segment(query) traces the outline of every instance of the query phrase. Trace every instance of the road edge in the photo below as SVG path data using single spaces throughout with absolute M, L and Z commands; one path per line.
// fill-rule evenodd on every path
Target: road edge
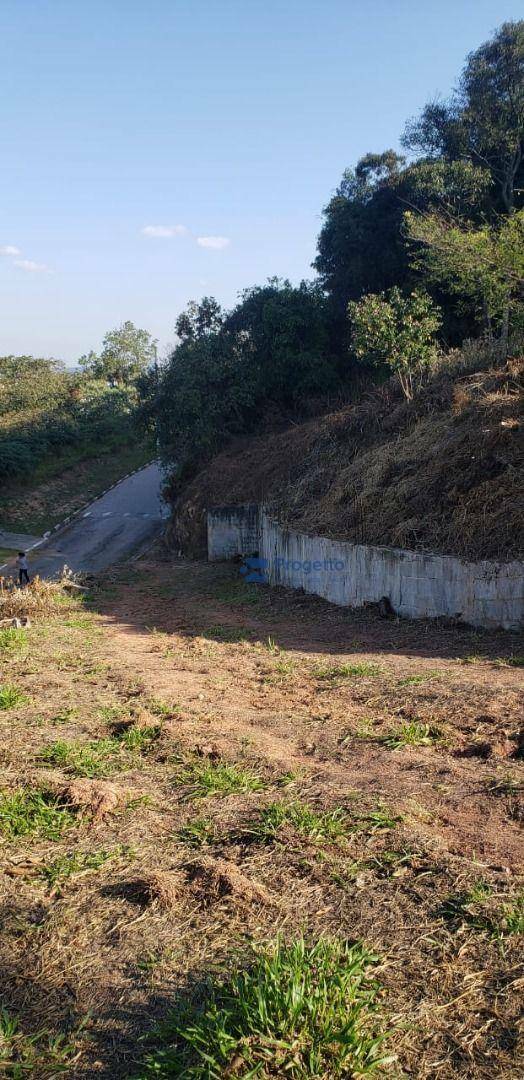
M 64 529 L 81 514 L 121 483 L 135 475 L 159 461 L 159 458 L 153 458 L 140 467 L 123 476 L 116 481 L 65 518 L 51 529 L 46 531 L 41 538 L 27 548 L 27 551 L 33 551 L 45 543 L 52 537 Z M 11 561 L 0 565 L 0 571 L 9 566 Z

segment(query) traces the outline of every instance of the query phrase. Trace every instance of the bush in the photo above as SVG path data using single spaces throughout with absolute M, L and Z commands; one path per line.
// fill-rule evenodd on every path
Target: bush
M 435 336 L 440 325 L 440 315 L 428 294 L 416 290 L 406 297 L 395 286 L 388 294 L 369 294 L 359 301 L 349 303 L 348 310 L 352 324 L 351 344 L 355 355 L 361 361 L 372 366 L 388 368 L 397 375 L 405 395 L 408 399 L 412 399 L 415 381 L 436 359 L 438 354 L 435 340 Z

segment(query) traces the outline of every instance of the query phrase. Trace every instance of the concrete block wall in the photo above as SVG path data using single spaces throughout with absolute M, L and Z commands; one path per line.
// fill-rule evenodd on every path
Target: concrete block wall
M 215 561 L 231 559 L 238 555 L 246 554 L 252 554 L 258 551 L 260 539 L 260 514 L 258 505 L 253 504 L 239 506 L 223 507 L 209 510 L 207 516 L 208 552 L 208 561 Z
M 472 625 L 518 629 L 524 623 L 524 562 L 501 563 L 486 561 L 471 563 L 459 558 L 370 545 L 358 545 L 305 534 L 284 528 L 262 508 L 240 506 L 211 511 L 208 517 L 209 559 L 226 559 L 238 554 L 251 554 L 256 550 L 266 561 L 269 582 L 314 593 L 338 605 L 359 607 L 387 596 L 397 614 L 411 618 L 452 617 Z

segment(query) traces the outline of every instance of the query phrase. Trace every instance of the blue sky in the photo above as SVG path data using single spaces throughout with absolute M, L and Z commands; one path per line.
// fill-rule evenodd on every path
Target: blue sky
M 172 340 L 175 317 L 189 299 L 210 293 L 229 306 L 240 290 L 276 274 L 296 280 L 309 275 L 323 208 L 344 170 L 366 152 L 398 146 L 405 120 L 438 92 L 447 93 L 459 74 L 466 53 L 484 41 L 502 21 L 521 15 L 515 0 L 161 0 L 0 0 L 0 125 L 2 152 L 0 175 L 0 330 L 0 352 L 56 356 L 71 363 L 91 348 L 98 348 L 105 331 L 129 318 L 159 338 L 161 353 Z M 154 234 L 160 225 L 168 235 Z

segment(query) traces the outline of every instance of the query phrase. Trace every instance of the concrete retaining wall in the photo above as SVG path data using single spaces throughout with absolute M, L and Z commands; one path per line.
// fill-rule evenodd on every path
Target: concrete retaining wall
M 208 557 L 209 561 L 215 561 L 233 558 L 237 555 L 252 554 L 258 551 L 260 542 L 260 515 L 258 505 L 250 505 L 216 508 L 207 513 Z
M 466 562 L 456 557 L 428 554 L 392 548 L 353 544 L 305 534 L 286 529 L 271 519 L 263 509 L 249 506 L 213 510 L 208 516 L 209 559 L 226 559 L 238 554 L 251 554 L 256 551 L 267 563 L 268 582 L 314 593 L 338 605 L 359 607 L 387 596 L 397 614 L 411 618 L 452 617 L 476 626 L 518 629 L 524 623 L 524 563 Z

